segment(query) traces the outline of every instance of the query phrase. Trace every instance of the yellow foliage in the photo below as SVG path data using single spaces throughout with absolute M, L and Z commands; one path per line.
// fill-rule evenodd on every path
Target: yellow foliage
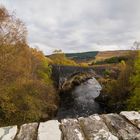
M 51 61 L 52 59 L 53 64 L 65 65 L 69 65 L 76 66 L 77 65 L 76 62 L 67 58 L 64 53 L 57 53 L 50 56 Z
M 57 95 L 51 79 L 51 68 L 49 65 L 51 62 L 51 60 L 45 57 L 42 52 L 35 49 L 31 49 L 27 44 L 26 39 L 26 35 L 27 31 L 23 23 L 18 19 L 14 16 L 10 16 L 10 15 L 6 9 L 0 6 L 0 121 L 0 125 L 6 125 L 21 123 L 31 121 L 37 121 L 42 118 L 45 113 L 48 117 L 52 117 L 57 108 L 58 97 Z M 4 32 L 6 29 L 8 33 Z

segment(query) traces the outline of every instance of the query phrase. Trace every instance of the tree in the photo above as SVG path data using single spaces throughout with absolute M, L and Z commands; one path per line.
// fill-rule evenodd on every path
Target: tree
M 66 65 L 73 65 L 71 66 L 77 65 L 76 62 L 70 59 L 68 59 L 64 53 L 54 53 L 56 54 L 52 54 L 50 57 L 50 59 L 51 59 L 53 64 Z
M 136 41 L 133 43 L 132 49 L 135 50 L 139 50 L 140 48 L 140 42 Z
M 27 30 L 24 24 L 17 18 L 13 15 L 10 15 L 7 10 L 3 7 L 0 7 L 0 17 L 1 15 L 0 22 L 0 45 L 13 45 L 17 44 L 22 43 L 22 44 L 26 42 Z
M 52 117 L 57 108 L 58 95 L 57 95 L 51 79 L 51 67 L 48 66 L 49 62 L 43 54 L 43 53 L 35 49 L 31 49 L 28 45 L 26 40 L 27 36 L 27 31 L 25 25 L 19 19 L 14 16 L 16 15 L 10 15 L 8 11 L 4 7 L 0 7 L 0 125 L 5 124 L 3 125 L 8 125 L 15 124 L 32 121 L 37 121 L 42 118 L 44 114 L 50 118 Z
M 18 62 L 22 59 L 23 59 L 29 62 L 29 59 L 25 59 L 23 55 L 29 55 L 28 51 L 28 47 L 26 43 L 26 38 L 27 32 L 26 28 L 22 22 L 13 15 L 10 15 L 7 10 L 3 7 L 1 5 L 0 10 L 0 74 L 3 80 L 2 80 L 4 83 L 10 81 L 14 74 L 17 75 L 13 72 L 15 71 L 16 72 L 15 68 L 18 69 L 21 65 L 25 65 L 24 68 L 27 68 L 28 66 L 24 64 L 26 63 L 22 63 Z M 17 59 L 18 57 L 21 58 L 21 59 Z M 17 61 L 16 65 L 15 62 L 15 61 Z M 28 58 L 27 56 L 26 58 Z M 7 81 L 6 79 L 7 77 Z M 14 78 L 13 80 L 15 80 Z
M 137 59 L 135 61 L 135 66 L 134 64 L 135 71 L 134 75 L 130 78 L 132 79 L 130 79 L 133 86 L 133 89 L 130 99 L 128 99 L 128 109 L 131 110 L 138 110 L 139 112 L 140 108 L 140 51 L 138 51 Z
M 53 52 L 54 54 L 63 53 L 61 49 L 55 49 Z

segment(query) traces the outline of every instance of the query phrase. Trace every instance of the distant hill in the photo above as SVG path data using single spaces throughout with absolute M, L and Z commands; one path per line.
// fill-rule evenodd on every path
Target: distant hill
M 96 55 L 100 52 L 96 51 L 91 51 L 93 52 L 89 52 L 77 53 L 66 53 L 66 57 L 67 57 L 76 61 L 87 61 L 93 59 L 95 59 Z
M 112 51 L 92 51 L 88 52 L 76 53 L 67 53 L 65 54 L 67 58 L 71 59 L 77 62 L 92 62 L 93 60 L 98 61 L 104 60 L 109 58 L 122 56 L 127 55 L 128 51 L 129 50 L 116 50 Z M 53 54 L 48 56 L 50 58 L 55 55 Z
M 117 50 L 113 51 L 102 51 L 97 54 L 95 58 L 96 61 L 99 61 L 111 58 L 112 57 L 118 57 L 127 55 L 129 51 L 127 50 Z
M 75 60 L 79 62 L 81 61 L 82 62 L 93 60 L 94 60 L 98 61 L 107 59 L 112 57 L 116 57 L 123 56 L 128 54 L 128 50 L 116 50 L 112 51 L 94 51 L 90 52 L 76 53 L 66 53 L 66 56 L 71 59 Z

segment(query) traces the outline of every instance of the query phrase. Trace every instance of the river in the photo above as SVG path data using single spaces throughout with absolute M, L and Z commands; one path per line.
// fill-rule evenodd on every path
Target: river
M 102 88 L 101 86 L 95 78 L 91 78 L 93 79 L 90 79 L 76 87 L 69 93 L 64 93 L 60 95 L 61 100 L 61 104 L 57 114 L 57 118 L 59 119 L 66 118 L 70 118 L 85 117 L 95 113 L 101 113 L 102 111 L 101 107 L 100 106 L 95 100 L 95 98 L 99 96 L 100 92 L 100 91 Z

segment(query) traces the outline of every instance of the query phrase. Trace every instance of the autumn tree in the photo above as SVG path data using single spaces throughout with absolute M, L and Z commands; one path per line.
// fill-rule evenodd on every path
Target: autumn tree
M 74 65 L 72 66 L 77 65 L 75 61 L 70 59 L 66 57 L 65 53 L 62 53 L 64 52 L 60 49 L 61 50 L 57 49 L 55 51 L 54 49 L 52 56 L 51 54 L 49 58 L 53 61 L 50 63 L 60 65 Z
M 10 15 L 7 10 L 3 7 L 0 7 L 0 17 L 1 15 L 0 22 L 0 33 L 1 31 L 0 38 L 0 45 L 14 45 L 20 43 L 24 43 L 26 42 L 26 38 L 27 32 L 25 25 L 18 19 L 13 15 Z
M 7 125 L 11 124 L 20 123 L 31 121 L 36 121 L 40 119 L 44 116 L 52 117 L 57 108 L 57 97 L 56 92 L 51 79 L 51 67 L 49 67 L 49 62 L 43 54 L 42 52 L 35 49 L 31 49 L 28 45 L 26 40 L 27 36 L 27 30 L 23 22 L 18 19 L 15 15 L 9 13 L 5 8 L 1 6 L 0 9 L 0 121 L 0 125 L 7 124 Z
M 140 52 L 139 50 L 136 58 L 134 67 L 135 73 L 131 76 L 130 80 L 132 85 L 133 85 L 133 87 L 130 98 L 128 100 L 127 105 L 129 110 L 138 110 L 139 112 L 140 108 Z

